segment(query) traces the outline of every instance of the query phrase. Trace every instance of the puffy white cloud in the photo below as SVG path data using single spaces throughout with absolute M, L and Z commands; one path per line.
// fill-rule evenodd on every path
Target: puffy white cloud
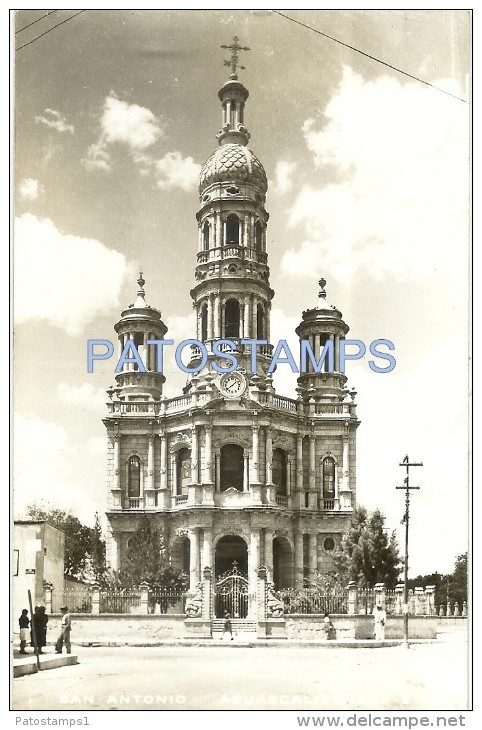
M 127 145 L 131 151 L 143 150 L 155 143 L 163 133 L 158 120 L 151 110 L 136 104 L 130 104 L 118 99 L 111 94 L 106 98 L 103 113 L 101 120 L 102 135 L 105 143 L 122 143 Z
M 15 241 L 14 254 L 16 281 L 14 296 L 15 318 L 17 322 L 32 320 L 44 320 L 52 325 L 63 329 L 70 335 L 79 334 L 85 325 L 101 312 L 114 310 L 118 308 L 121 285 L 128 268 L 124 254 L 106 248 L 100 241 L 62 233 L 49 218 L 41 219 L 31 214 L 25 214 L 15 220 Z
M 108 172 L 111 170 L 111 159 L 105 143 L 101 140 L 99 140 L 88 147 L 86 158 L 82 160 L 87 170 L 99 169 Z
M 31 178 L 24 178 L 20 183 L 19 187 L 19 191 L 20 197 L 24 200 L 34 200 L 38 198 L 43 189 L 38 180 Z
M 83 407 L 83 409 L 92 409 L 101 413 L 108 399 L 104 388 L 96 388 L 90 383 L 84 383 L 79 386 L 61 382 L 57 386 L 57 393 L 59 398 L 64 402 Z
M 304 225 L 305 239 L 300 248 L 287 250 L 282 263 L 284 273 L 305 275 L 317 270 L 316 264 L 322 258 L 326 270 L 336 277 L 346 278 L 363 268 L 375 278 L 390 274 L 422 278 L 447 272 L 464 276 L 467 260 L 469 190 L 468 105 L 416 83 L 402 83 L 386 75 L 369 82 L 345 67 L 340 87 L 325 109 L 323 121 L 307 120 L 302 128 L 306 143 L 320 172 L 320 186 L 303 186 L 291 210 L 290 226 Z
M 296 163 L 281 160 L 277 162 L 274 180 L 269 182 L 269 189 L 279 195 L 284 195 L 292 188 L 293 184 L 292 175 L 296 167 Z
M 170 189 L 178 187 L 187 192 L 194 190 L 197 185 L 201 166 L 194 161 L 190 156 L 183 158 L 180 152 L 176 151 L 168 153 L 161 159 L 155 163 L 157 172 L 160 176 L 157 182 L 158 187 L 162 189 Z
M 74 129 L 73 125 L 68 123 L 66 118 L 58 111 L 53 109 L 48 108 L 44 110 L 44 115 L 39 115 L 35 116 L 35 121 L 37 124 L 41 124 L 57 131 L 60 133 L 67 133 L 74 134 Z

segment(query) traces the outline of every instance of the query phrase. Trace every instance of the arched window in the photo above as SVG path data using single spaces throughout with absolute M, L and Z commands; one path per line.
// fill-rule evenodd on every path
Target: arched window
M 128 498 L 136 498 L 140 497 L 140 458 L 134 455 L 129 458 L 128 465 Z
M 335 495 L 335 463 L 333 457 L 325 457 L 323 460 L 323 499 L 333 499 Z
M 244 451 L 242 447 L 234 444 L 228 444 L 221 447 L 220 470 L 220 492 L 233 487 L 243 492 L 244 472 Z
M 230 244 L 239 245 L 239 220 L 238 216 L 232 214 L 227 217 L 226 224 L 226 244 Z
M 226 302 L 225 309 L 225 331 L 224 336 L 228 338 L 239 337 L 240 323 L 240 311 L 239 302 L 235 299 L 230 299 Z
M 276 493 L 283 496 L 287 494 L 287 453 L 282 449 L 276 448 L 273 452 L 272 479 L 277 488 Z
M 265 334 L 264 329 L 264 310 L 262 305 L 258 303 L 257 308 L 257 339 L 264 339 Z
M 201 341 L 204 342 L 206 341 L 208 336 L 207 332 L 208 314 L 208 309 L 207 304 L 204 304 L 201 309 Z
M 257 251 L 262 251 L 263 247 L 263 228 L 262 223 L 258 221 L 255 226 L 255 247 Z
M 191 476 L 191 465 L 190 452 L 188 448 L 182 448 L 177 452 L 176 459 L 176 491 L 177 495 L 188 495 L 188 486 Z
M 203 227 L 203 250 L 206 251 L 209 249 L 210 227 L 208 222 L 205 222 L 204 226 Z

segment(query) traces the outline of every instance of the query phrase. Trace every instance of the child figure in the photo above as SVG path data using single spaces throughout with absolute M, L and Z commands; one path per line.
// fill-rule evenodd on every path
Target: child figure
M 230 636 L 230 640 L 233 640 L 232 627 L 230 614 L 229 612 L 225 612 L 224 617 L 224 636 L 226 636 L 229 632 Z
M 25 648 L 29 637 L 29 630 L 30 620 L 28 617 L 28 609 L 23 609 L 19 618 L 20 638 L 20 654 L 26 654 Z

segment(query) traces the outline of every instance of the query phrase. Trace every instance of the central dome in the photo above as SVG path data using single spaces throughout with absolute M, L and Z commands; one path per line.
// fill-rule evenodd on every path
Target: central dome
M 229 143 L 221 146 L 212 154 L 201 169 L 199 180 L 199 192 L 201 193 L 211 184 L 217 182 L 232 182 L 242 183 L 248 182 L 259 188 L 265 195 L 267 191 L 267 179 L 265 171 L 261 163 L 251 150 L 241 145 L 234 143 Z

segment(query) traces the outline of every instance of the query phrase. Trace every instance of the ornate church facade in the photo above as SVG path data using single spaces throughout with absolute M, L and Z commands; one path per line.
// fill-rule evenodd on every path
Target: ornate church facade
M 196 340 L 204 344 L 208 358 L 199 347 L 192 346 L 190 368 L 204 367 L 190 376 L 181 395 L 168 399 L 162 395 L 164 375 L 156 370 L 156 348 L 147 341 L 163 339 L 167 331 L 159 310 L 147 304 L 142 274 L 135 303 L 125 309 L 115 327 L 121 352 L 128 340 L 134 342 L 147 370 L 141 373 L 135 363 L 125 363 L 116 377 L 116 387 L 109 389 L 108 413 L 104 420 L 108 436 L 107 535 L 107 559 L 112 568 L 119 569 L 131 537 L 145 513 L 152 517 L 164 533 L 172 563 L 189 574 L 191 591 L 200 584 L 206 567 L 212 571 L 214 592 L 231 573 L 244 577 L 247 593 L 255 593 L 260 565 L 275 589 L 299 586 L 312 571 L 325 573 L 332 569 L 332 552 L 339 543 L 356 503 L 356 393 L 346 391 L 346 377 L 340 370 L 340 343 L 349 330 L 339 310 L 327 303 L 323 279 L 317 304 L 303 312 L 296 332 L 300 340 L 308 340 L 317 361 L 327 341 L 332 341 L 335 367 L 316 372 L 312 364 L 299 378 L 296 399 L 277 394 L 268 370 L 274 346 L 270 342 L 270 310 L 274 293 L 270 286 L 267 241 L 268 214 L 265 208 L 267 178 L 263 166 L 251 150 L 244 115 L 248 92 L 236 74 L 237 42 L 235 38 L 231 76 L 218 92 L 223 114 L 218 147 L 202 168 L 199 179 L 198 244 L 191 294 L 197 322 Z M 229 339 L 239 366 L 231 373 L 217 373 L 213 363 L 224 364 L 212 350 L 219 339 Z M 251 346 L 241 340 L 261 340 L 255 373 L 251 365 Z M 255 603 L 248 610 L 256 612 Z

